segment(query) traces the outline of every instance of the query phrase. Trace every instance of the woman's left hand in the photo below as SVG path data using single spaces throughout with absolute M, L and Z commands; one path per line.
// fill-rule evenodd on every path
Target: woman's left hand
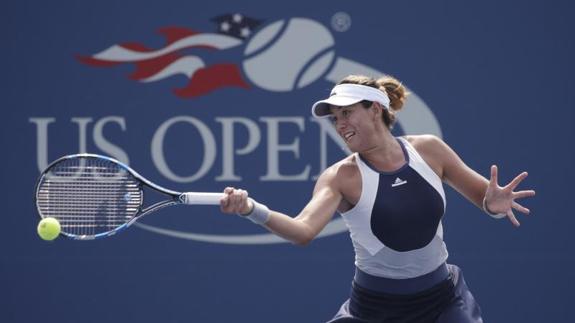
M 502 187 L 498 185 L 498 169 L 496 165 L 492 165 L 491 168 L 491 175 L 488 187 L 485 194 L 484 203 L 485 211 L 492 214 L 502 214 L 508 218 L 516 227 L 520 225 L 512 209 L 528 215 L 531 211 L 515 201 L 517 199 L 534 196 L 536 191 L 530 190 L 515 191 L 516 187 L 527 177 L 528 173 L 524 172 L 515 177 L 510 183 Z

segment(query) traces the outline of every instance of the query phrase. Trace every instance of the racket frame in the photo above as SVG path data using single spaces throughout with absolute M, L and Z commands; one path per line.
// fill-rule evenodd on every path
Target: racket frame
M 141 201 L 136 212 L 132 218 L 111 230 L 93 235 L 78 235 L 65 232 L 61 232 L 62 235 L 74 240 L 93 240 L 111 236 L 126 229 L 139 219 L 148 214 L 170 206 L 181 204 L 186 204 L 191 205 L 195 204 L 206 205 L 212 205 L 219 204 L 219 199 L 223 196 L 222 193 L 181 192 L 168 189 L 152 182 L 144 177 L 127 165 L 113 158 L 97 154 L 85 153 L 78 153 L 64 156 L 57 159 L 48 165 L 39 177 L 36 184 L 34 197 L 39 216 L 43 218 L 47 217 L 41 213 L 38 198 L 40 186 L 43 180 L 55 165 L 63 161 L 71 159 L 90 158 L 102 159 L 113 163 L 130 173 L 133 177 L 139 181 L 139 189 L 142 195 Z M 157 202 L 147 207 L 143 208 L 144 200 L 144 185 L 171 198 Z

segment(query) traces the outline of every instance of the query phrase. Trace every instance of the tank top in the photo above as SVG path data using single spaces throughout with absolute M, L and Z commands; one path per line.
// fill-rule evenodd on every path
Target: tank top
M 341 214 L 349 230 L 355 253 L 355 264 L 360 270 L 375 276 L 397 279 L 412 278 L 432 272 L 446 261 L 448 254 L 443 238 L 443 230 L 441 222 L 446 206 L 445 195 L 441 180 L 408 141 L 403 138 L 397 138 L 403 151 L 406 162 L 401 168 L 392 172 L 378 171 L 356 152 L 355 159 L 361 174 L 362 190 L 358 203 L 349 210 Z

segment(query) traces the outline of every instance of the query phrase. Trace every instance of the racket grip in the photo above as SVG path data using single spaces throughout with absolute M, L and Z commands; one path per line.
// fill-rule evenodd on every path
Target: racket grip
M 192 192 L 186 192 L 179 195 L 179 199 L 183 204 L 194 205 L 220 205 L 220 199 L 225 195 L 222 193 L 214 193 Z

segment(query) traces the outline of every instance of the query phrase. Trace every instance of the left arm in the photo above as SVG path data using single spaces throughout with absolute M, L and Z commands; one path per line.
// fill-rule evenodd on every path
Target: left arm
M 422 136 L 412 137 L 412 143 L 443 180 L 478 207 L 491 214 L 502 214 L 507 217 L 516 226 L 520 225 L 513 212 L 514 209 L 525 214 L 529 214 L 529 210 L 514 200 L 535 195 L 535 190 L 514 191 L 520 182 L 527 176 L 527 172 L 523 172 L 516 177 L 508 184 L 502 187 L 497 184 L 497 166 L 493 165 L 491 168 L 491 176 L 489 181 L 466 165 L 458 155 L 443 141 L 437 136 Z

